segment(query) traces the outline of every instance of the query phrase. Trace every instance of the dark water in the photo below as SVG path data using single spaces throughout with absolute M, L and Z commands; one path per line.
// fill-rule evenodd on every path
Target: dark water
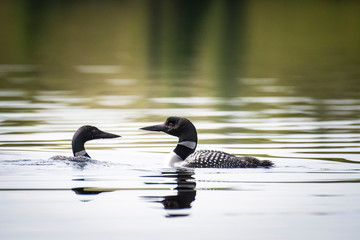
M 298 3 L 284 1 L 1 1 L 0 6 L 0 170 L 0 239 L 157 239 L 161 238 L 182 239 L 306 239 L 358 239 L 360 210 L 360 4 L 356 1 L 302 1 Z M 162 161 L 176 144 L 176 139 L 165 134 L 140 131 L 139 128 L 164 121 L 168 115 L 184 116 L 192 120 L 199 132 L 199 148 L 216 149 L 239 155 L 249 155 L 273 161 L 276 167 L 268 169 L 190 169 L 186 171 L 167 167 Z M 56 161 L 48 158 L 57 155 L 71 156 L 71 137 L 79 126 L 89 124 L 123 136 L 117 139 L 97 140 L 87 142 L 86 147 L 93 160 L 88 162 Z

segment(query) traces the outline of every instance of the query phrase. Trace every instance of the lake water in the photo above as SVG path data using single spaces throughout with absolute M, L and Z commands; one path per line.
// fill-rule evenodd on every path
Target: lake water
M 1 27 L 0 60 L 0 239 L 160 239 L 241 239 L 360 239 L 360 191 L 360 4 L 354 1 L 304 2 L 300 4 L 270 1 L 200 1 L 194 5 L 189 1 L 127 1 L 110 1 L 82 3 L 51 1 L 46 4 L 4 1 L 0 5 L 1 20 L 6 26 Z M 164 159 L 176 144 L 177 139 L 164 133 L 146 132 L 138 128 L 163 122 L 170 115 L 187 117 L 198 129 L 199 149 L 216 149 L 239 155 L 246 155 L 272 160 L 276 166 L 266 169 L 175 169 L 164 165 Z M 75 131 L 84 124 L 94 125 L 105 131 L 120 134 L 122 138 L 94 140 L 87 143 L 86 148 L 93 160 L 88 162 L 55 161 L 49 158 L 56 155 L 72 156 L 71 139 Z

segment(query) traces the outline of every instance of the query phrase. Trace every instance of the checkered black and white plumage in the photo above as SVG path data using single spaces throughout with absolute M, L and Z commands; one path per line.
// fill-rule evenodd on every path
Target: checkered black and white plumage
M 269 167 L 273 165 L 271 161 L 265 160 L 260 160 L 256 158 L 248 156 L 239 157 L 225 152 L 213 150 L 198 150 L 188 156 L 180 165 L 184 167 L 199 168 L 244 168 L 265 167 Z

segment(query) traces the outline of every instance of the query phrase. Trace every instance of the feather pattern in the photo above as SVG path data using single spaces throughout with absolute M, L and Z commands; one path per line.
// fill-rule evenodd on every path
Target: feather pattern
M 201 168 L 243 168 L 266 167 L 270 167 L 274 164 L 270 161 L 266 160 L 260 160 L 254 157 L 246 156 L 239 157 L 225 152 L 213 150 L 198 150 L 193 153 L 187 157 L 181 165 L 182 167 Z

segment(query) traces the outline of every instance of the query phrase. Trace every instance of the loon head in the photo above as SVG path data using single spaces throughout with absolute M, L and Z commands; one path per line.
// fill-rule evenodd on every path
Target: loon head
M 90 157 L 86 152 L 84 146 L 85 142 L 95 139 L 116 138 L 121 136 L 114 134 L 102 131 L 96 127 L 88 125 L 83 125 L 85 126 L 80 127 L 75 133 L 72 140 L 72 148 L 74 156 L 83 156 Z
M 150 126 L 141 128 L 139 128 L 143 130 L 154 131 L 161 131 L 173 136 L 175 136 L 179 138 L 179 142 L 189 141 L 197 143 L 197 132 L 195 126 L 187 119 L 182 117 L 170 116 L 172 117 L 168 117 L 164 123 L 157 125 Z

